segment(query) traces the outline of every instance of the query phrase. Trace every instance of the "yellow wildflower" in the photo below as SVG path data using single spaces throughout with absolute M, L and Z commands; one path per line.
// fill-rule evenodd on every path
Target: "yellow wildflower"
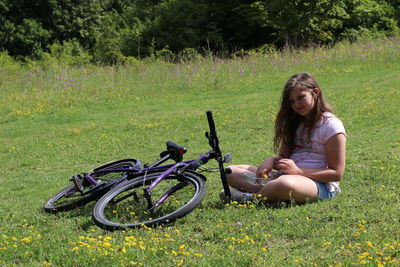
M 30 243 L 32 241 L 30 237 L 26 237 L 21 239 L 20 238 L 20 242 L 25 243 Z
M 177 266 L 182 266 L 184 264 L 184 260 L 182 258 L 177 264 Z
M 108 242 L 103 242 L 103 247 L 107 248 L 111 247 L 111 244 Z

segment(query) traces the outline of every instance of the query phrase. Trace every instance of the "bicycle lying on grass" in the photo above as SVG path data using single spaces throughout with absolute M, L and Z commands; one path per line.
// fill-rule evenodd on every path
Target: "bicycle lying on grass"
M 159 160 L 143 168 L 138 160 L 130 159 L 113 162 L 99 167 L 88 173 L 72 176 L 73 184 L 53 196 L 45 205 L 45 210 L 52 211 L 67 210 L 99 198 L 93 209 L 92 217 L 97 226 L 107 230 L 119 230 L 144 226 L 152 226 L 171 222 L 186 215 L 195 209 L 205 197 L 206 191 L 205 182 L 207 178 L 199 172 L 206 171 L 212 171 L 216 168 L 207 168 L 201 167 L 208 163 L 210 159 L 215 159 L 218 163 L 218 168 L 227 200 L 230 200 L 230 191 L 226 179 L 226 174 L 230 170 L 224 168 L 224 163 L 229 162 L 231 158 L 229 153 L 223 157 L 219 147 L 219 141 L 215 128 L 212 112 L 206 111 L 210 131 L 205 134 L 212 149 L 195 160 L 182 161 L 186 148 L 171 141 L 167 142 L 167 150 L 161 153 Z M 175 160 L 174 164 L 161 165 L 169 159 Z M 65 204 L 62 199 L 67 199 Z
M 44 210 L 48 212 L 55 213 L 59 211 L 67 211 L 86 204 L 89 202 L 97 199 L 110 189 L 118 184 L 127 180 L 131 171 L 137 171 L 142 168 L 140 161 L 135 159 L 126 159 L 108 163 L 96 168 L 89 172 L 75 175 L 69 180 L 74 182 L 51 197 L 44 205 Z

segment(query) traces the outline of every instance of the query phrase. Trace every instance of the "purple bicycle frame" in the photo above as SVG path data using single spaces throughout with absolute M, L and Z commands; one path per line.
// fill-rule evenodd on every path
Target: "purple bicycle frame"
M 199 158 L 192 160 L 159 166 L 155 166 L 142 169 L 126 169 L 128 168 L 112 169 L 102 170 L 91 173 L 87 173 L 85 176 L 87 180 L 95 186 L 100 185 L 91 175 L 102 173 L 121 172 L 131 171 L 135 176 L 144 175 L 143 179 L 145 181 L 147 172 L 149 171 L 153 172 L 159 170 L 166 170 L 158 177 L 145 189 L 145 196 L 148 201 L 149 209 L 153 211 L 167 199 L 175 192 L 181 188 L 182 184 L 180 183 L 170 189 L 161 196 L 154 204 L 151 202 L 150 195 L 151 190 L 155 187 L 164 179 L 179 169 L 184 169 L 189 168 L 195 170 L 200 166 L 207 163 L 209 159 L 213 158 L 215 153 L 212 150 L 205 154 L 206 155 L 201 155 Z M 123 184 L 128 180 L 123 179 L 117 184 Z M 162 160 L 158 162 L 166 161 Z
M 207 163 L 209 159 L 213 157 L 214 153 L 210 151 L 206 155 L 202 155 L 197 159 L 178 163 L 174 164 L 153 181 L 149 187 L 145 189 L 145 196 L 148 201 L 149 210 L 153 211 L 160 205 L 165 202 L 165 200 L 182 187 L 182 183 L 177 184 L 162 195 L 154 204 L 151 202 L 150 195 L 151 190 L 155 187 L 164 179 L 174 172 L 179 169 L 184 169 L 190 167 L 195 170 L 200 166 Z

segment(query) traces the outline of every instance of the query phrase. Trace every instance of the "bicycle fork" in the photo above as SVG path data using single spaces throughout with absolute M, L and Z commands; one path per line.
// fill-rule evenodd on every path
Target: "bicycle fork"
M 144 196 L 147 202 L 148 210 L 151 212 L 156 212 L 156 209 L 163 203 L 174 193 L 182 188 L 187 184 L 184 180 L 179 182 L 179 183 L 171 188 L 160 197 L 159 198 L 156 202 L 153 202 L 152 197 L 151 190 L 155 187 L 163 180 L 173 173 L 179 168 L 187 165 L 183 163 L 178 163 L 170 168 L 164 172 L 158 177 L 152 183 L 148 188 L 143 189 L 144 191 Z

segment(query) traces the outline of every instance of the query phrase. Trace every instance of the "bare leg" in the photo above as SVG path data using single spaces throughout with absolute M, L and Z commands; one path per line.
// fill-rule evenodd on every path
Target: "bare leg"
M 259 195 L 260 193 L 263 197 L 267 197 L 267 202 L 272 202 L 270 203 L 281 201 L 294 201 L 297 203 L 303 203 L 315 201 L 317 198 L 318 190 L 317 186 L 314 181 L 309 178 L 303 176 L 295 175 L 283 175 L 270 181 L 261 188 L 258 192 Z
M 254 176 L 257 170 L 257 167 L 249 165 L 233 165 L 228 167 L 232 170 L 231 174 L 227 175 L 227 179 L 230 186 L 234 188 L 238 189 L 244 192 L 255 193 L 259 191 L 264 186 L 249 183 L 244 173 L 249 172 L 254 173 Z

